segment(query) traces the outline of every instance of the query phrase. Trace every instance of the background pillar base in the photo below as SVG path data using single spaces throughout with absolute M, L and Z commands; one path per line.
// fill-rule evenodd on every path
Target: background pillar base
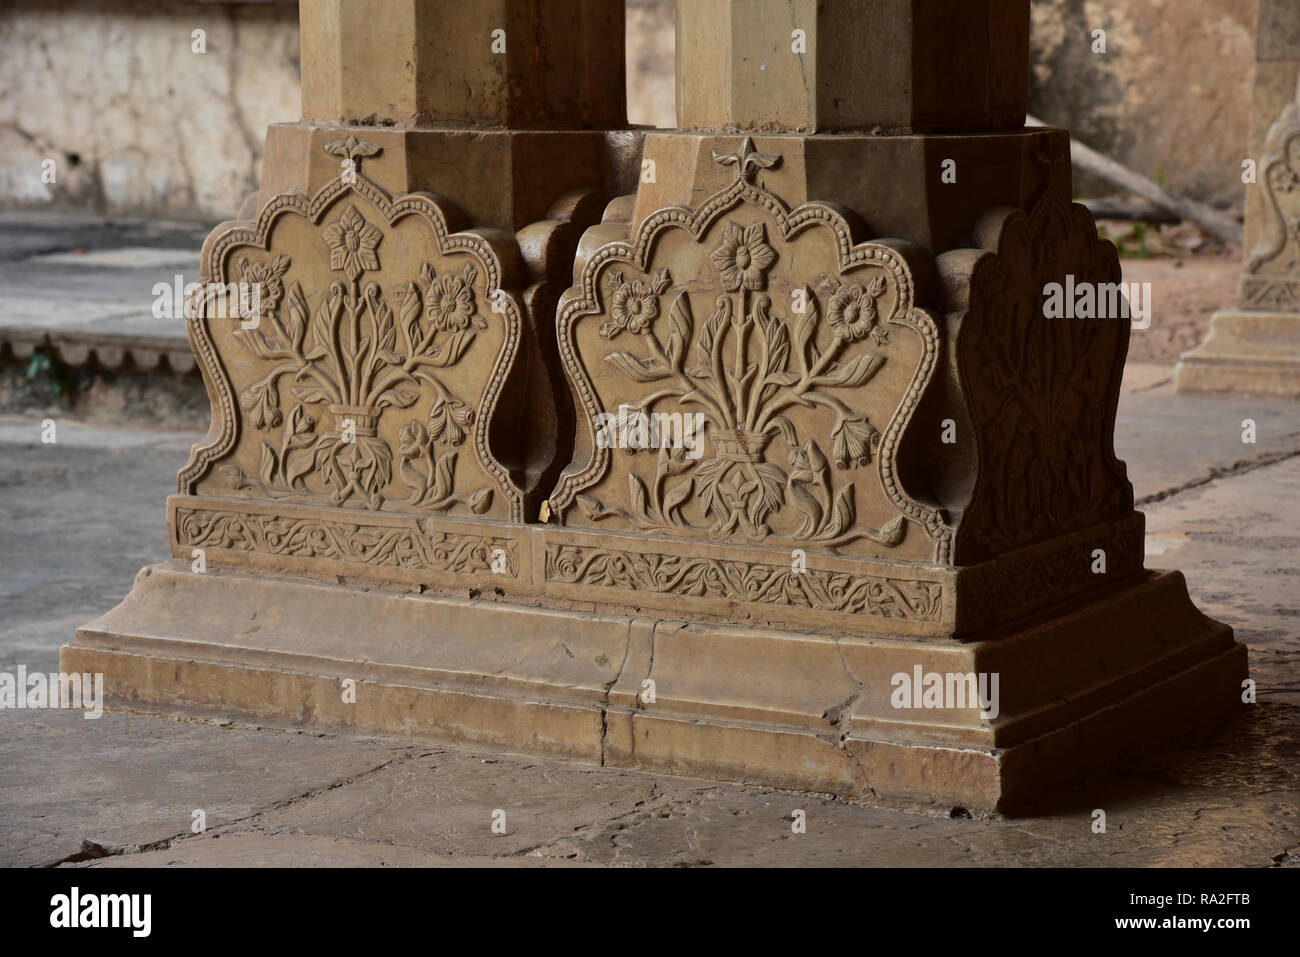
M 1300 315 L 1274 312 L 1226 311 L 1213 315 L 1210 335 L 1199 347 L 1182 355 L 1175 374 L 1176 391 L 1229 392 L 1300 397 Z

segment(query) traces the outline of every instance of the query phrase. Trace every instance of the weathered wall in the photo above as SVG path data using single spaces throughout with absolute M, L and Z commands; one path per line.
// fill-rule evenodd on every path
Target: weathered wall
M 62 209 L 223 218 L 232 216 L 243 196 L 254 189 L 265 125 L 299 117 L 297 4 L 293 3 L 161 3 L 154 0 L 11 0 L 0 9 L 0 202 L 7 206 L 36 205 Z M 55 161 L 56 183 L 41 182 L 41 162 L 48 157 Z M 206 53 L 192 53 L 192 30 L 206 30 Z
M 1245 193 L 1240 178 L 1241 162 L 1248 154 L 1256 0 L 1033 0 L 1031 36 L 1031 112 L 1050 123 L 1068 128 L 1074 136 L 1177 192 L 1210 202 L 1240 204 Z M 1106 30 L 1106 54 L 1092 52 L 1094 29 Z M 1082 179 L 1076 185 L 1086 192 L 1093 185 Z

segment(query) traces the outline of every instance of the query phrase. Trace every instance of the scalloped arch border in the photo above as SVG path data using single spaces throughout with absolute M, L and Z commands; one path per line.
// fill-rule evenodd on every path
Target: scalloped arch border
M 524 310 L 518 294 L 502 286 L 503 270 L 497 254 L 486 240 L 470 231 L 449 232 L 448 218 L 461 219 L 455 206 L 444 198 L 429 192 L 413 192 L 395 199 L 359 172 L 350 184 L 339 175 L 325 184 L 311 197 L 299 189 L 275 195 L 265 206 L 255 221 L 234 221 L 219 225 L 204 244 L 201 263 L 202 281 L 226 283 L 226 265 L 233 250 L 245 247 L 268 253 L 272 230 L 280 216 L 296 214 L 317 228 L 326 212 L 339 200 L 351 192 L 369 201 L 384 217 L 388 230 L 408 216 L 420 216 L 433 228 L 439 257 L 467 253 L 485 273 L 488 298 L 504 303 L 498 314 L 506 324 L 506 333 L 477 408 L 473 445 L 478 462 L 509 502 L 507 521 L 518 524 L 524 522 L 524 494 L 513 482 L 508 471 L 490 451 L 490 432 L 498 401 L 519 351 Z M 187 495 L 197 494 L 196 487 L 216 462 L 228 455 L 238 441 L 239 425 L 232 385 L 207 329 L 208 320 L 186 313 L 190 338 L 212 397 L 213 422 L 203 441 L 192 448 L 189 461 L 178 473 L 178 492 Z
M 592 381 L 578 358 L 574 338 L 577 321 L 604 310 L 596 276 L 610 263 L 621 262 L 646 272 L 658 235 L 670 229 L 684 229 L 697 243 L 720 216 L 744 202 L 763 210 L 778 229 L 781 240 L 789 242 L 806 229 L 818 226 L 831 230 L 836 242 L 839 274 L 872 262 L 888 270 L 897 284 L 898 296 L 886 321 L 915 331 L 921 338 L 925 353 L 882 435 L 876 472 L 890 502 L 908 519 L 921 526 L 936 544 L 935 561 L 948 563 L 951 553 L 952 532 L 940 510 L 922 504 L 908 495 L 899 482 L 896 459 L 902 436 L 933 375 L 939 353 L 939 328 L 928 312 L 915 306 L 916 283 L 904 259 L 892 248 L 877 241 L 854 242 L 854 228 L 834 204 L 810 200 L 791 210 L 776 194 L 748 182 L 742 173 L 731 185 L 714 194 L 695 210 L 681 206 L 667 207 L 647 216 L 632 239 L 610 242 L 594 249 L 584 265 L 578 282 L 560 300 L 557 322 L 558 346 L 564 370 L 586 419 L 583 425 L 590 433 L 599 410 Z M 579 492 L 601 480 L 608 471 L 611 453 L 591 442 L 591 456 L 584 466 L 572 461 L 562 473 L 548 501 L 552 515 L 563 515 Z

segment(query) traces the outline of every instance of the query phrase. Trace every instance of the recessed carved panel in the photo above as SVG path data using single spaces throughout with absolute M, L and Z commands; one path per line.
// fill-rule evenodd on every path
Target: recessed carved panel
M 394 568 L 408 571 L 515 577 L 519 568 L 518 544 L 507 537 L 468 534 L 439 528 L 417 517 L 402 525 L 376 525 L 359 516 L 355 523 L 326 517 L 280 516 L 252 512 L 181 506 L 175 512 L 176 544 L 184 549 L 195 548 L 228 550 L 266 557 L 350 563 L 373 568 Z
M 430 194 L 411 194 L 395 200 L 360 172 L 360 162 L 379 148 L 351 137 L 324 145 L 342 160 L 342 172 L 311 197 L 296 191 L 269 200 L 255 224 L 231 224 L 216 230 L 204 248 L 204 275 L 212 283 L 257 285 L 256 316 L 216 315 L 209 300 L 191 310 L 190 331 L 213 401 L 214 425 L 180 476 L 180 491 L 357 509 L 491 517 L 522 522 L 522 494 L 488 444 L 492 417 L 520 345 L 521 305 L 510 288 L 518 282 L 518 259 L 512 236 L 499 243 L 492 232 L 455 232 L 461 216 L 448 202 Z
M 835 206 L 811 202 L 792 209 L 761 184 L 762 173 L 781 159 L 755 151 L 748 138 L 737 152 L 715 151 L 714 160 L 736 167 L 735 181 L 694 209 L 668 208 L 648 217 L 629 241 L 609 243 L 593 251 L 580 272 L 579 285 L 562 300 L 558 322 L 560 354 L 579 403 L 579 448 L 551 497 L 550 508 L 564 525 L 740 544 L 765 544 L 864 556 L 943 561 L 949 534 L 938 512 L 911 499 L 898 483 L 895 458 L 903 431 L 938 358 L 938 335 L 932 318 L 914 305 L 914 281 L 904 255 L 886 243 L 858 242 L 850 219 Z

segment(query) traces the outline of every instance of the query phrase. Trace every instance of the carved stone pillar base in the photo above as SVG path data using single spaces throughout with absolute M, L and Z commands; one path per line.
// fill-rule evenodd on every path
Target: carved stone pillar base
M 1300 315 L 1286 313 L 1227 311 L 1213 315 L 1209 336 L 1200 346 L 1182 356 L 1176 368 L 1175 386 L 1180 391 L 1221 392 L 1237 392 L 1295 397 L 1300 395 Z
M 123 604 L 82 629 L 62 653 L 62 670 L 104 673 L 116 707 L 237 716 L 263 724 L 421 737 L 453 745 L 479 745 L 588 762 L 902 802 L 1019 812 L 1046 789 L 1169 733 L 1222 716 L 1238 698 L 1247 655 L 1230 630 L 1194 610 L 1179 572 L 1143 572 L 1101 595 L 964 641 L 861 626 L 854 635 L 749 627 L 580 602 L 569 610 L 451 595 L 412 594 L 235 571 L 195 574 L 176 561 L 144 569 Z M 919 671 L 928 674 L 999 673 L 999 714 L 983 721 L 976 708 L 926 709 L 920 685 L 895 707 L 897 675 Z M 534 553 L 544 553 L 553 530 L 532 529 Z M 531 566 L 542 591 L 565 591 L 541 580 L 551 574 Z M 355 704 L 343 700 L 343 680 L 355 680 Z
M 760 55 L 692 62 L 721 85 L 695 104 L 708 127 L 728 126 L 766 90 L 788 121 L 764 133 L 649 133 L 638 192 L 603 202 L 628 177 L 613 153 L 631 134 L 542 130 L 482 48 L 479 130 L 415 128 L 402 116 L 459 110 L 460 84 L 360 84 L 363 104 L 394 102 L 372 126 L 348 126 L 329 84 L 304 83 L 308 121 L 271 128 L 262 188 L 245 221 L 220 225 L 203 247 L 203 277 L 219 290 L 240 281 L 263 289 L 253 316 L 195 309 L 188 325 L 214 414 L 167 504 L 173 563 L 144 570 L 127 599 L 63 650 L 64 670 L 103 672 L 113 703 L 246 715 L 261 721 L 389 733 L 802 789 L 1014 810 L 1067 776 L 1236 705 L 1247 662 L 1230 629 L 1197 613 L 1178 574 L 1143 569 L 1143 521 L 1112 438 L 1130 322 L 1046 318 L 1042 296 L 1051 283 L 1117 284 L 1119 259 L 1084 207 L 1071 205 L 1068 138 L 1062 131 L 1006 129 L 1024 115 L 1023 43 L 949 70 L 925 25 L 960 7 L 970 36 L 1027 37 L 1029 1 L 872 3 L 797 3 L 825 64 L 839 67 L 837 29 L 909 38 L 910 56 L 852 61 L 900 81 L 898 90 L 787 59 L 808 98 L 748 75 Z M 464 26 L 466 51 L 506 13 L 542 15 L 537 1 L 435 7 L 406 0 L 430 70 L 442 23 Z M 768 29 L 751 30 L 750 0 L 678 1 L 683 24 L 727 20 L 736 52 L 790 43 L 781 1 L 764 0 Z M 371 63 L 373 50 L 349 43 L 369 4 L 307 4 L 341 65 Z M 926 85 L 936 78 L 982 104 L 953 135 L 901 133 L 951 127 L 937 106 L 957 101 Z M 619 5 L 547 2 L 546 17 L 608 14 Z M 895 135 L 800 135 L 795 130 L 883 125 Z M 837 89 L 877 98 L 837 103 Z M 519 114 L 529 130 L 497 128 Z

